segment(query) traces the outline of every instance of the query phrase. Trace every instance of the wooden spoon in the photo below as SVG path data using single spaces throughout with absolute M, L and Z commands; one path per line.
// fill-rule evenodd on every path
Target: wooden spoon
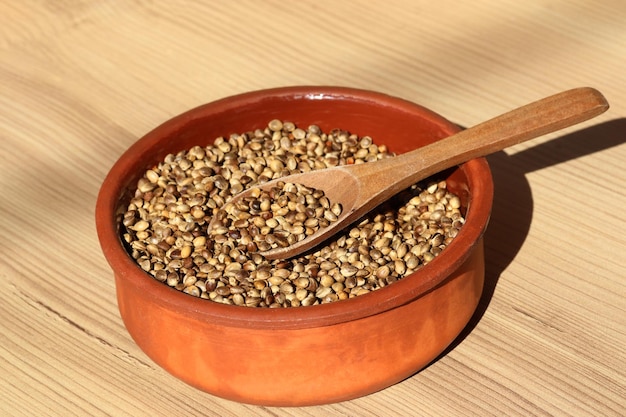
M 404 154 L 370 163 L 340 166 L 288 176 L 259 185 L 261 189 L 268 190 L 279 181 L 295 183 L 322 190 L 332 203 L 339 203 L 344 208 L 337 221 L 298 242 L 286 247 L 275 248 L 260 253 L 268 259 L 289 258 L 305 252 L 324 241 L 364 215 L 384 201 L 415 183 L 445 169 L 458 165 L 471 159 L 494 153 L 508 147 L 595 117 L 608 109 L 609 105 L 601 93 L 594 89 L 583 87 L 562 92 L 521 107 L 431 144 Z M 254 187 L 233 197 L 232 203 L 249 195 Z M 210 222 L 209 231 L 214 225 Z

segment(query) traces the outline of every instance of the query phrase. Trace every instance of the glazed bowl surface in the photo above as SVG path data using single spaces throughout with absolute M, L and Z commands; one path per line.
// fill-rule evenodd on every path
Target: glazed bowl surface
M 390 285 L 362 296 L 321 305 L 273 309 L 225 305 L 191 296 L 159 282 L 142 270 L 128 253 L 121 238 L 121 216 L 129 202 L 138 179 L 167 155 L 199 145 L 209 145 L 218 137 L 263 128 L 272 119 L 290 120 L 299 126 L 317 125 L 324 131 L 341 128 L 361 136 L 368 135 L 394 152 L 401 153 L 420 147 L 457 132 L 459 127 L 422 106 L 380 93 L 343 87 L 302 86 L 278 88 L 241 94 L 203 105 L 170 119 L 138 140 L 116 162 L 102 184 L 96 206 L 96 226 L 102 250 L 114 273 L 119 310 L 127 330 L 140 348 L 156 363 L 175 376 L 191 385 L 214 395 L 245 403 L 276 406 L 300 406 L 331 403 L 360 397 L 388 387 L 414 374 L 439 356 L 468 324 L 481 296 L 484 279 L 483 235 L 491 212 L 493 188 L 491 173 L 485 158 L 475 159 L 445 172 L 448 187 L 461 198 L 466 221 L 459 233 L 440 255 L 416 272 Z

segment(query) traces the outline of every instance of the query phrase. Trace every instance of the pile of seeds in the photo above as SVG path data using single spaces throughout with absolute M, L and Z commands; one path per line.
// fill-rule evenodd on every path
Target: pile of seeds
M 342 211 L 340 203 L 331 203 L 323 191 L 297 184 L 280 181 L 267 192 L 257 188 L 252 189 L 249 196 L 238 200 L 237 203 L 229 202 L 215 216 L 212 227 L 208 233 L 213 240 L 218 235 L 227 234 L 239 244 L 244 245 L 248 252 L 261 252 L 280 247 L 286 247 L 311 235 L 321 228 L 326 227 L 337 220 Z
M 256 252 L 260 245 L 282 244 L 279 240 L 254 240 L 254 236 L 238 236 L 236 232 L 207 234 L 207 226 L 213 217 L 227 208 L 230 198 L 246 189 L 287 175 L 346 164 L 365 163 L 393 156 L 384 145 L 375 145 L 370 137 L 361 137 L 339 129 L 325 133 L 318 127 L 299 128 L 292 123 L 272 120 L 266 128 L 219 138 L 206 147 L 198 146 L 169 155 L 142 177 L 122 219 L 124 240 L 131 255 L 141 267 L 159 281 L 188 294 L 217 302 L 252 307 L 285 307 L 306 306 L 346 299 L 368 293 L 390 284 L 412 273 L 435 258 L 457 234 L 464 223 L 460 199 L 447 190 L 445 181 L 418 183 L 396 196 L 315 252 L 287 260 L 268 260 Z M 261 195 L 244 207 L 231 208 L 229 216 L 250 215 L 254 224 L 267 236 L 277 234 L 263 227 L 278 228 L 271 220 L 281 216 L 293 216 L 293 223 L 278 234 L 301 235 L 292 228 L 314 229 L 312 217 L 322 226 L 339 213 L 341 208 L 318 202 L 324 209 L 323 214 L 316 204 L 307 219 L 295 220 L 298 214 L 296 206 L 308 192 L 317 196 L 316 190 L 300 190 L 292 184 L 285 184 L 279 192 L 291 193 L 287 199 L 288 213 L 283 207 L 270 205 L 269 212 L 265 211 L 267 199 Z

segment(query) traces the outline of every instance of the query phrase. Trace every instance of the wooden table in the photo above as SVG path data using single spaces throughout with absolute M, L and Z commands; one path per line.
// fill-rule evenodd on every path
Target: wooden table
M 0 319 L 0 415 L 23 416 L 183 416 L 411 416 L 527 416 L 531 415 L 620 416 L 626 415 L 626 144 L 626 2 L 577 0 L 440 2 L 388 0 L 384 2 L 334 1 L 70 1 L 25 0 L 0 3 Z M 245 405 L 217 398 L 185 385 L 151 362 L 131 340 L 118 314 L 112 272 L 101 253 L 94 226 L 94 204 L 100 184 L 113 163 L 130 144 L 159 123 L 194 106 L 237 93 L 271 87 L 302 84 L 351 86 L 381 91 L 423 104 L 465 127 L 560 90 L 587 85 L 600 89 L 613 106 L 607 113 L 591 121 L 490 156 L 496 187 L 495 205 L 486 241 L 487 276 L 484 298 L 468 330 L 448 354 L 411 378 L 370 396 L 338 404 L 301 408 L 276 408 Z

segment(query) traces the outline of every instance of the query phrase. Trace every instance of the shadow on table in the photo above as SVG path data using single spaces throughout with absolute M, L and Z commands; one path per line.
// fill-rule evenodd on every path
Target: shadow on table
M 495 186 L 494 201 L 491 218 L 484 238 L 486 267 L 484 289 L 476 311 L 462 332 L 451 344 L 433 363 L 449 353 L 469 335 L 480 321 L 489 306 L 501 274 L 514 259 L 526 238 L 530 227 L 533 211 L 533 199 L 530 187 L 525 174 L 608 149 L 626 142 L 626 118 L 621 118 L 583 129 L 554 139 L 510 156 L 502 151 L 487 157 L 492 171 Z

